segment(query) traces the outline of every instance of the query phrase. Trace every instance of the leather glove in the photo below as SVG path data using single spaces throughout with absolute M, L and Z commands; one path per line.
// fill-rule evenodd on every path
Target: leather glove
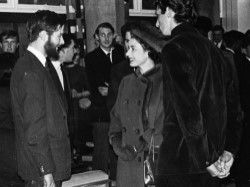
M 123 160 L 126 161 L 130 161 L 135 159 L 137 155 L 137 151 L 135 147 L 130 145 L 127 145 L 123 146 L 122 143 L 121 138 L 121 134 L 119 133 L 118 135 L 118 133 L 111 138 L 111 143 L 113 147 L 114 152 Z
M 137 153 L 136 148 L 130 145 L 124 145 L 126 146 L 118 147 L 114 148 L 115 153 L 123 160 L 126 161 L 130 161 L 135 159 L 137 155 Z
M 143 137 L 144 136 L 140 136 L 139 139 L 139 143 L 137 147 L 137 152 L 139 153 L 143 151 L 144 151 L 148 144 L 147 143 Z

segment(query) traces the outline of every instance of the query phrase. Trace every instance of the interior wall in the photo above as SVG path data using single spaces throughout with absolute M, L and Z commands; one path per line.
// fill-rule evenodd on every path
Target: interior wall
M 238 20 L 238 30 L 245 33 L 249 28 L 250 30 L 250 0 L 238 0 L 238 18 L 237 16 Z

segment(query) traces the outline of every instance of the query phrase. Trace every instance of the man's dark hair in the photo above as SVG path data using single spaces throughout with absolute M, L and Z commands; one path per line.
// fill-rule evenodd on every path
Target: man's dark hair
M 73 40 L 76 44 L 76 37 L 72 34 L 63 34 L 62 36 L 64 40 L 64 44 L 63 44 L 58 47 L 58 51 L 63 50 L 61 49 L 68 48 L 69 47 L 72 41 Z
M 250 37 L 250 29 L 248 29 L 245 33 L 246 36 Z
M 222 34 L 224 34 L 224 28 L 220 25 L 215 25 L 214 27 L 213 25 L 212 32 L 218 31 L 221 31 Z
M 249 31 L 248 29 L 249 33 L 246 32 L 244 36 L 244 39 L 242 47 L 244 48 L 248 48 L 246 47 L 250 46 L 250 29 Z
M 208 32 L 212 30 L 212 22 L 210 18 L 205 16 L 199 16 L 198 15 L 197 20 L 194 26 L 195 26 L 195 27 L 201 34 L 207 38 L 208 36 Z
M 7 30 L 3 31 L 0 35 L 0 42 L 2 43 L 4 38 L 7 38 L 5 39 L 10 38 L 16 38 L 18 44 L 19 40 L 19 36 L 17 32 L 13 30 Z
M 160 13 L 164 14 L 166 10 L 167 6 L 175 12 L 175 16 L 174 17 L 177 23 L 188 22 L 194 23 L 196 19 L 197 16 L 195 2 L 194 4 L 194 0 L 156 0 L 154 4 L 160 8 L 162 12 Z
M 28 21 L 26 26 L 28 34 L 29 41 L 31 42 L 35 41 L 38 37 L 39 33 L 44 30 L 45 31 L 50 35 L 59 28 L 58 27 L 58 26 L 62 26 L 64 24 L 64 20 L 57 14 L 54 12 L 47 10 L 39 10 L 33 15 L 32 15 Z
M 224 43 L 225 41 L 226 47 L 227 47 L 235 51 L 235 52 L 239 52 L 240 51 L 243 44 L 244 38 L 245 37 L 243 33 L 235 30 L 230 30 L 232 31 L 229 31 L 225 33 L 224 33 L 223 37 Z
M 99 29 L 102 28 L 107 28 L 111 30 L 112 32 L 113 33 L 114 33 L 114 29 L 112 25 L 110 23 L 106 22 L 99 24 L 96 29 L 95 32 L 96 35 L 100 34 L 99 33 Z

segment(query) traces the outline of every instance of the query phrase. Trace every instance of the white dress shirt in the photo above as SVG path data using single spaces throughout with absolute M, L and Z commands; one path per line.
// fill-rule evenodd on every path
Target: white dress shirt
M 64 91 L 64 87 L 63 74 L 61 68 L 61 62 L 59 61 L 51 61 L 56 71 L 58 76 L 61 83 L 61 85 Z
M 40 51 L 39 51 L 33 47 L 32 46 L 28 46 L 27 50 L 31 52 L 31 53 L 35 55 L 42 64 L 45 68 L 46 58 Z

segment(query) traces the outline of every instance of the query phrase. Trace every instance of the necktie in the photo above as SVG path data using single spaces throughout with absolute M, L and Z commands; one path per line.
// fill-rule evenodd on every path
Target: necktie
M 111 55 L 110 57 L 111 53 L 107 53 L 106 55 L 110 62 L 111 62 Z

